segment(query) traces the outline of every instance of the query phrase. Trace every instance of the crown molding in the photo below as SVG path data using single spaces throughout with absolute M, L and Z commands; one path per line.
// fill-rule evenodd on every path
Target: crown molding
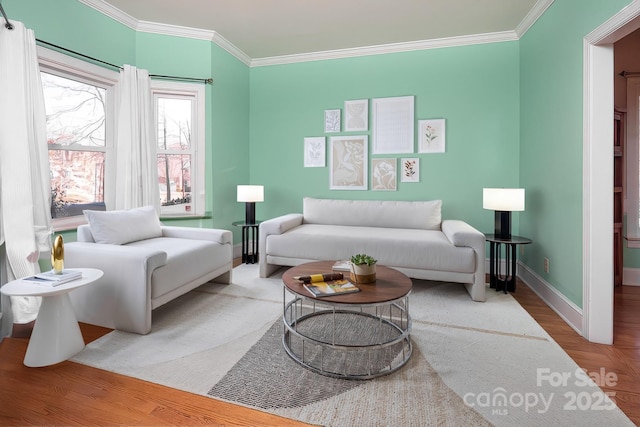
M 136 28 L 135 26 L 136 31 L 164 35 L 188 38 L 200 40 L 211 41 L 215 38 L 215 31 L 198 29 L 194 28 L 178 26 L 169 24 L 156 23 L 147 21 L 138 21 Z
M 583 38 L 587 43 L 596 45 L 599 44 L 611 44 L 634 31 L 638 27 L 627 25 L 640 17 L 640 0 L 635 0 L 604 23 Z
M 230 42 L 220 34 L 216 32 L 212 40 L 214 43 L 235 57 L 249 67 L 251 64 L 251 58 L 245 53 Z
M 538 0 L 534 6 L 527 14 L 516 28 L 515 31 L 519 40 L 533 25 L 544 13 L 551 5 L 555 0 Z
M 509 31 L 408 42 L 325 51 L 260 58 L 253 59 L 218 33 L 213 31 L 137 20 L 119 9 L 102 0 L 77 0 L 80 2 L 136 31 L 211 41 L 249 67 L 256 67 L 325 60 L 422 50 L 509 41 L 516 41 L 525 33 L 555 0 L 539 0 L 532 9 L 514 31 Z
M 338 59 L 363 56 L 404 52 L 422 50 L 470 45 L 519 40 L 514 31 L 506 31 L 500 32 L 468 36 L 453 37 L 419 41 L 389 44 L 318 52 L 252 59 L 250 66 L 257 67 L 334 59 Z
M 209 41 L 214 43 L 235 57 L 246 65 L 250 65 L 251 58 L 218 33 L 214 31 L 166 24 L 155 23 L 147 21 L 140 21 L 135 30 L 142 32 L 188 38 Z
M 137 19 L 129 15 L 117 8 L 106 2 L 102 0 L 77 0 L 81 3 L 101 13 L 106 16 L 111 18 L 117 21 L 134 30 L 136 30 L 139 22 Z
M 196 39 L 210 41 L 214 43 L 248 66 L 250 65 L 250 57 L 219 34 L 214 31 L 157 23 L 146 21 L 140 21 L 108 3 L 102 0 L 77 0 L 83 4 L 90 7 L 106 16 L 111 18 L 136 31 L 164 35 Z

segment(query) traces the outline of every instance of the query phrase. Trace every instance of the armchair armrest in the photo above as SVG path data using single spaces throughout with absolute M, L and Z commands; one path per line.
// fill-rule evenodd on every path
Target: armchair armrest
M 196 240 L 203 240 L 212 241 L 221 244 L 232 244 L 233 237 L 232 232 L 228 230 L 190 227 L 166 226 L 162 226 L 162 236 L 167 237 L 182 238 Z
M 259 246 L 258 250 L 259 254 L 259 267 L 260 277 L 267 277 L 275 270 L 267 262 L 266 242 L 269 235 L 277 235 L 282 234 L 289 230 L 302 224 L 303 222 L 303 214 L 297 213 L 292 213 L 281 216 L 262 222 L 259 227 Z
M 467 288 L 473 300 L 478 301 L 485 301 L 486 280 L 485 275 L 485 255 L 486 247 L 484 234 L 480 232 L 466 222 L 459 220 L 443 220 L 442 225 L 442 231 L 451 243 L 456 246 L 472 247 L 476 255 L 475 261 L 476 265 L 473 284 L 468 284 Z
M 147 248 L 82 242 L 72 242 L 65 245 L 65 267 L 88 267 L 100 269 L 105 273 L 101 279 L 87 286 L 80 288 L 69 294 L 79 321 L 111 328 L 142 334 L 148 333 L 151 329 L 151 275 L 155 269 L 166 264 L 167 256 L 165 252 Z

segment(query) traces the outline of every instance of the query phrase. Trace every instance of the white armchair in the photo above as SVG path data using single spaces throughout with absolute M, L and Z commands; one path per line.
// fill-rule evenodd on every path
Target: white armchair
M 65 243 L 65 267 L 90 267 L 102 270 L 105 274 L 97 282 L 76 290 L 69 295 L 79 321 L 124 331 L 146 334 L 151 331 L 152 310 L 209 281 L 230 283 L 232 267 L 232 234 L 229 230 L 159 226 L 160 235 L 120 244 L 96 242 L 96 235 L 103 237 L 104 228 L 96 230 L 90 219 L 90 225 L 79 226 L 77 233 L 77 242 Z M 112 212 L 101 212 L 102 216 Z

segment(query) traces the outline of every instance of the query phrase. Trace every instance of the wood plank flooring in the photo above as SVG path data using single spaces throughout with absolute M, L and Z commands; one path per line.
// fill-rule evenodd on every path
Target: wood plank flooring
M 27 338 L 6 338 L 0 344 L 0 425 L 24 426 L 29 425 L 101 426 L 124 425 L 149 426 L 180 425 L 269 426 L 306 426 L 307 424 L 257 411 L 213 399 L 67 361 L 51 366 L 39 368 L 27 368 L 22 363 L 28 342 Z M 110 330 L 92 325 L 80 324 L 86 343 Z
M 302 426 L 306 424 L 189 393 L 67 361 L 53 366 L 40 368 L 27 368 L 22 363 L 28 342 L 28 338 L 6 338 L 0 344 L 0 425 L 221 425 Z M 616 403 L 636 425 L 640 425 L 640 314 L 640 287 L 618 287 L 615 292 L 615 345 L 609 346 L 589 343 L 572 329 L 525 285 L 519 281 L 514 297 L 523 306 L 581 367 L 591 372 L 598 372 L 602 369 L 616 374 L 618 380 L 615 385 L 601 387 L 606 391 L 615 392 Z M 86 343 L 106 333 L 108 329 L 80 324 Z M 15 335 L 29 335 L 24 329 L 15 331 Z
M 582 369 L 586 369 L 589 374 L 596 373 L 615 374 L 617 380 L 613 384 L 607 385 L 604 379 L 598 383 L 605 392 L 616 393 L 613 397 L 619 407 L 636 425 L 640 425 L 640 287 L 622 286 L 615 288 L 614 333 L 614 344 L 610 346 L 588 342 L 570 327 L 529 288 L 518 280 L 516 292 L 512 294 L 521 305 L 551 336 Z

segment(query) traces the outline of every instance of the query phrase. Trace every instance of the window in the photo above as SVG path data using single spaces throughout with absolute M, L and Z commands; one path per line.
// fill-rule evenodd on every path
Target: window
M 197 215 L 204 215 L 204 89 L 202 85 L 183 83 L 153 81 L 152 86 L 156 120 L 157 158 L 159 187 L 161 206 L 161 216 L 166 217 Z
M 109 181 L 113 173 L 111 169 L 113 138 L 113 93 L 119 74 L 38 46 L 42 83 L 45 102 L 48 152 L 50 165 L 51 207 L 54 229 L 59 230 L 74 228 L 85 222 L 82 213 L 84 209 L 105 210 L 110 188 Z
M 38 46 L 39 58 L 47 119 L 47 140 L 50 165 L 52 213 L 54 229 L 58 231 L 74 228 L 86 222 L 82 213 L 84 209 L 101 210 L 114 205 L 115 184 L 115 86 L 119 77 L 119 73 Z M 203 216 L 205 207 L 204 162 L 204 86 L 178 82 L 151 81 L 155 110 L 157 137 L 157 163 L 162 217 Z

